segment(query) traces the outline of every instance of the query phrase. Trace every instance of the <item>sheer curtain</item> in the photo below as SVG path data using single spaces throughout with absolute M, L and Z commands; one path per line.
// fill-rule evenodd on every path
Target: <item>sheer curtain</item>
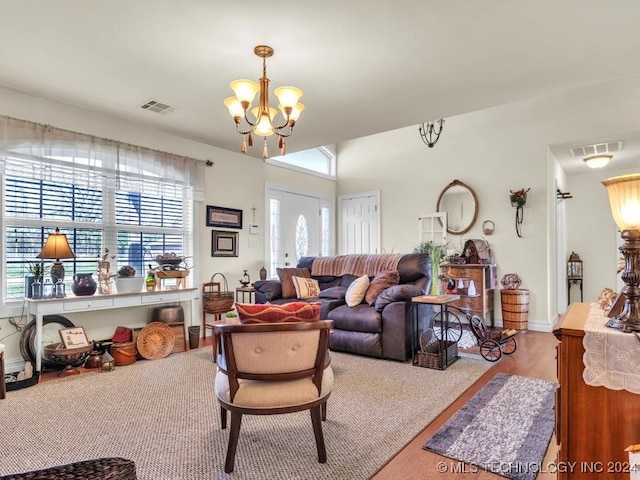
M 36 174 L 53 180 L 57 178 L 66 182 L 75 180 L 77 175 L 83 177 L 94 174 L 98 169 L 100 177 L 106 175 L 117 189 L 126 178 L 131 188 L 135 182 L 142 191 L 145 187 L 144 178 L 164 179 L 166 184 L 170 184 L 187 199 L 201 201 L 204 189 L 203 162 L 187 157 L 121 142 L 0 115 L 0 171 L 13 171 L 26 173 L 25 168 L 29 169 L 31 175 Z M 15 159 L 30 159 L 47 158 L 52 160 L 52 164 L 72 166 L 58 171 L 50 165 L 43 163 L 26 166 L 20 162 L 11 161 L 11 156 Z M 140 178 L 139 182 L 132 181 Z M 73 178 L 67 178 L 71 174 Z

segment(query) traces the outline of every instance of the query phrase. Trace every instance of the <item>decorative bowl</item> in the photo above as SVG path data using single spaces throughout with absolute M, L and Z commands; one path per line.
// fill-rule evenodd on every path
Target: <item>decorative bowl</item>
M 126 293 L 139 292 L 143 290 L 144 284 L 144 277 L 117 277 L 115 281 L 117 293 Z

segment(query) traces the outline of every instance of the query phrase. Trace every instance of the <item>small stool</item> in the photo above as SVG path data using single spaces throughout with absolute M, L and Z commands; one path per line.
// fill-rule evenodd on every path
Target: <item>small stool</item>
M 6 399 L 6 388 L 5 378 L 4 355 L 4 345 L 0 343 L 0 399 Z

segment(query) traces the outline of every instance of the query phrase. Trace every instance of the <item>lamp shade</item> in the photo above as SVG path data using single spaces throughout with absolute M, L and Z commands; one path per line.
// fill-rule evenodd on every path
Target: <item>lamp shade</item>
M 640 230 L 640 174 L 629 174 L 602 180 L 602 184 L 607 188 L 612 214 L 617 225 L 622 231 L 629 230 Z
M 65 234 L 61 234 L 58 227 L 54 233 L 49 235 L 41 251 L 36 258 L 43 259 L 61 259 L 74 258 L 74 254 L 71 249 Z

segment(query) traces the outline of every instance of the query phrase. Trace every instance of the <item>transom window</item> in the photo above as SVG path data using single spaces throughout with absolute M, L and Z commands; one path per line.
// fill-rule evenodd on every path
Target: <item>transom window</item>
M 312 174 L 318 175 L 335 179 L 336 173 L 336 157 L 334 148 L 328 146 L 324 146 L 298 152 L 288 153 L 283 156 L 270 157 L 266 162 L 272 164 Z

